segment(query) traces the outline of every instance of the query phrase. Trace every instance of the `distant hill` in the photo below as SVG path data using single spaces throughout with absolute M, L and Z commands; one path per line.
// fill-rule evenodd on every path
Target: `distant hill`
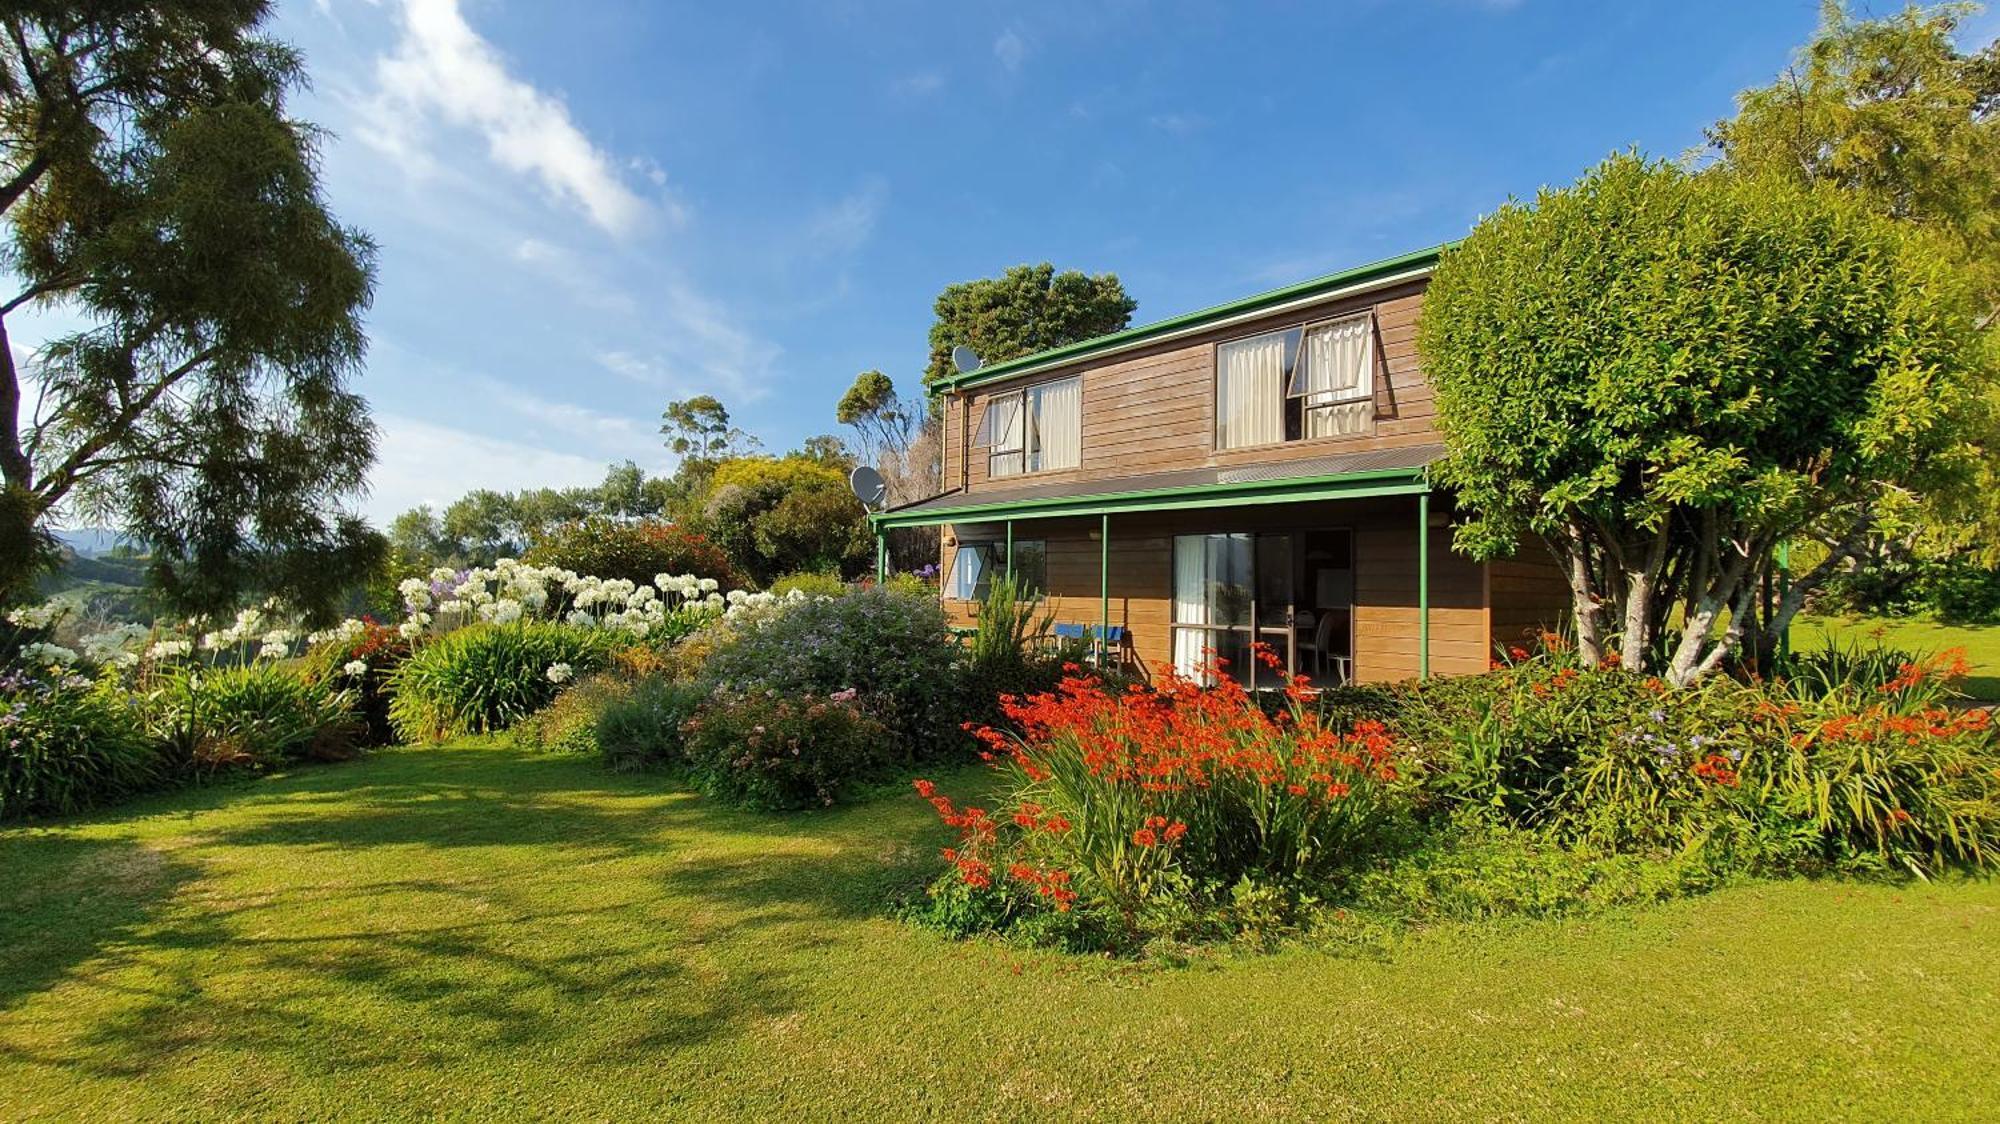
M 78 528 L 57 531 L 55 537 L 81 557 L 98 557 L 112 553 L 114 549 L 122 545 L 143 550 L 143 545 L 134 543 L 124 537 L 120 532 L 106 528 Z

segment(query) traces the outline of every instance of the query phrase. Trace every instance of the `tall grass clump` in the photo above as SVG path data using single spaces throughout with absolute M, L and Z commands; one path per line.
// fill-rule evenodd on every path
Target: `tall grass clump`
M 305 760 L 343 760 L 355 755 L 366 736 L 366 721 L 355 709 L 355 693 L 308 680 L 287 665 L 263 662 L 231 667 L 183 667 L 158 672 L 142 698 L 148 728 L 176 767 L 199 775 L 239 767 L 254 768 Z
M 573 676 L 599 668 L 608 661 L 614 640 L 606 631 L 553 622 L 521 621 L 502 625 L 475 625 L 454 631 L 419 647 L 396 671 L 388 717 L 401 740 L 419 742 L 506 729 L 549 703 Z

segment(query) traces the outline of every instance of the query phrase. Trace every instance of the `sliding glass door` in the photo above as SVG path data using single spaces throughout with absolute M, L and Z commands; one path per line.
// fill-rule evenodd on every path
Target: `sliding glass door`
M 1290 664 L 1294 540 L 1290 534 L 1236 534 L 1178 535 L 1174 543 L 1174 591 L 1173 620 L 1175 669 L 1185 677 L 1209 682 L 1214 668 L 1248 686 L 1271 685 L 1276 678 L 1253 657 L 1251 644 L 1262 641 Z
M 1210 683 L 1218 661 L 1222 673 L 1249 687 L 1278 686 L 1280 677 L 1253 657 L 1252 644 L 1268 644 L 1287 673 L 1306 675 L 1316 686 L 1348 682 L 1351 670 L 1351 635 L 1354 586 L 1352 536 L 1347 530 L 1314 530 L 1294 532 L 1181 535 L 1174 539 L 1172 628 L 1175 669 L 1184 677 Z

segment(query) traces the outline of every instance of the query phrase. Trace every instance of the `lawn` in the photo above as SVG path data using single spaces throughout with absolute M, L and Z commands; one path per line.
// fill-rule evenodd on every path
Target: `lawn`
M 1974 670 L 1962 687 L 1969 696 L 1987 702 L 2000 702 L 2000 625 L 1948 625 L 1926 618 L 1798 617 L 1791 630 L 1792 643 L 1804 651 L 1834 643 L 1865 642 L 1879 634 L 1889 645 L 1913 650 L 1934 652 L 1952 648 L 1963 648 Z
M 927 806 L 898 796 L 846 811 L 785 817 L 724 812 L 648 778 L 612 778 L 591 762 L 471 745 L 402 750 L 264 781 L 172 795 L 56 827 L 0 831 L 0 1118 L 19 1119 L 562 1117 L 1244 1117 L 1963 1117 L 2000 1097 L 2000 885 L 1985 881 L 1935 885 L 1763 884 L 1593 921 L 1447 927 L 1403 938 L 1379 954 L 1222 955 L 1184 968 L 1151 968 L 942 940 L 883 918 L 883 903 L 938 838 Z

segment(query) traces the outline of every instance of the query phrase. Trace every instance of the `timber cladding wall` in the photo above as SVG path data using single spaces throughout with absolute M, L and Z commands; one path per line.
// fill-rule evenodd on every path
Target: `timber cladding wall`
M 1381 291 L 1343 298 L 1145 348 L 1106 360 L 1084 361 L 947 398 L 944 420 L 948 488 L 964 485 L 975 494 L 988 480 L 986 457 L 970 440 L 991 397 L 1055 378 L 1081 374 L 1081 466 L 1076 470 L 1007 477 L 1007 484 L 1106 479 L 1150 472 L 1211 466 L 1274 462 L 1435 442 L 1432 392 L 1418 365 L 1414 341 L 1424 282 L 1414 281 Z M 1379 343 L 1373 433 L 1231 450 L 1215 449 L 1215 348 L 1218 343 L 1276 329 L 1304 325 L 1363 310 L 1373 311 Z
M 1355 671 L 1358 681 L 1381 682 L 1410 678 L 1418 674 L 1417 530 L 1414 498 L 1262 506 L 1112 517 L 1109 580 L 1111 623 L 1130 629 L 1133 653 L 1154 676 L 1171 667 L 1172 541 L 1175 534 L 1269 531 L 1316 528 L 1352 528 L 1356 549 Z M 1492 650 L 1483 566 L 1449 551 L 1449 531 L 1434 528 L 1430 536 L 1431 670 L 1439 675 L 1485 671 Z M 1058 622 L 1094 625 L 1099 621 L 1100 543 L 1088 537 L 1099 528 L 1097 519 L 1017 520 L 1014 539 L 1047 543 L 1048 599 Z M 976 616 L 976 604 L 948 599 L 944 604 L 955 623 L 970 625 Z M 955 549 L 945 547 L 945 564 L 949 575 Z

